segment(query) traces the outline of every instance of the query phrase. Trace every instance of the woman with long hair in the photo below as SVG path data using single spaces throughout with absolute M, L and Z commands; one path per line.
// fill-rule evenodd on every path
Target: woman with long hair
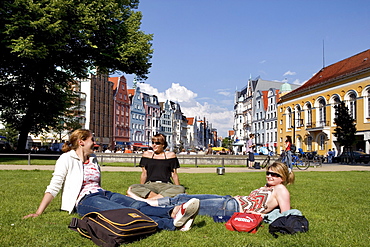
M 158 207 L 154 207 L 145 202 L 139 201 L 121 194 L 112 192 L 105 190 L 101 187 L 101 175 L 100 168 L 93 150 L 95 143 L 92 133 L 88 130 L 82 129 L 78 129 L 71 134 L 69 142 L 65 143 L 62 149 L 63 153 L 56 162 L 55 168 L 52 179 L 36 212 L 23 218 L 36 217 L 41 215 L 63 187 L 61 209 L 71 213 L 75 210 L 81 216 L 94 211 L 100 211 L 124 208 L 133 208 L 137 209 L 151 218 L 158 223 L 158 229 L 174 230 L 181 229 L 188 222 L 192 222 L 198 210 L 199 206 L 199 199 L 193 199 L 187 203 L 180 206 Z M 188 224 L 186 229 L 190 229 Z
M 277 208 L 279 208 L 281 213 L 290 210 L 290 194 L 286 186 L 293 183 L 295 178 L 294 173 L 289 171 L 286 165 L 280 162 L 275 162 L 266 168 L 266 183 L 264 186 L 253 191 L 247 196 L 235 196 L 233 197 L 229 195 L 224 196 L 205 194 L 195 195 L 181 194 L 171 198 L 167 197 L 154 200 L 138 198 L 129 191 L 128 195 L 138 200 L 142 200 L 154 206 L 162 206 L 179 205 L 190 200 L 192 198 L 196 198 L 200 200 L 199 215 L 218 216 L 231 216 L 236 212 L 240 212 L 262 214 L 268 213 Z

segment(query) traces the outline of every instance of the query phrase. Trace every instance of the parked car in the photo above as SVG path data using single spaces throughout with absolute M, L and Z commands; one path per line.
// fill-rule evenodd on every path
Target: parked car
M 353 151 L 353 155 L 356 163 L 369 163 L 370 161 L 370 154 L 367 154 L 361 151 Z M 349 154 L 350 156 L 349 152 L 345 152 L 333 158 L 333 162 L 340 162 L 349 157 L 350 157 Z

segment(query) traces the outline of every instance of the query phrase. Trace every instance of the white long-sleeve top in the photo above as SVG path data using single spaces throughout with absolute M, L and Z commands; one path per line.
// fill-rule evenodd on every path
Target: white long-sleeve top
M 84 175 L 83 168 L 83 161 L 78 157 L 77 153 L 73 150 L 68 152 L 61 155 L 57 161 L 55 167 L 53 175 L 49 185 L 46 190 L 45 193 L 49 192 L 53 197 L 56 197 L 63 185 L 61 209 L 69 212 L 70 214 L 73 210 L 82 186 L 83 182 Z M 98 164 L 96 156 L 93 153 L 90 157 L 90 162 L 94 163 L 100 172 L 100 167 Z

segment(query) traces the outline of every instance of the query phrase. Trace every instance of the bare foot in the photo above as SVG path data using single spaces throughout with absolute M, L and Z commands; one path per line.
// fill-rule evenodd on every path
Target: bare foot
M 132 198 L 136 200 L 145 201 L 145 199 L 138 196 L 131 191 L 131 187 L 129 187 L 127 191 L 127 196 Z
M 180 209 L 181 205 L 177 205 L 179 206 L 175 206 L 172 211 L 171 216 L 172 218 L 176 218 L 175 217 L 177 213 Z
M 127 196 L 132 198 L 136 200 L 145 202 L 152 206 L 158 206 L 158 200 L 156 200 L 146 199 L 138 196 L 131 191 L 131 187 L 129 187 L 129 189 L 127 191 Z

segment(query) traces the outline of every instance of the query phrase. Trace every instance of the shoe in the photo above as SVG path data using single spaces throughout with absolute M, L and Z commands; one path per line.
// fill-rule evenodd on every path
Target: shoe
M 198 213 L 200 203 L 199 199 L 193 198 L 188 201 L 189 202 L 184 203 L 181 205 L 179 210 L 176 214 L 174 219 L 174 223 L 173 223 L 175 227 L 181 227 L 185 225 L 192 217 Z M 189 222 L 190 226 L 191 228 L 191 224 Z
M 195 216 L 194 216 L 188 220 L 179 230 L 182 231 L 189 231 L 191 229 L 194 222 Z

